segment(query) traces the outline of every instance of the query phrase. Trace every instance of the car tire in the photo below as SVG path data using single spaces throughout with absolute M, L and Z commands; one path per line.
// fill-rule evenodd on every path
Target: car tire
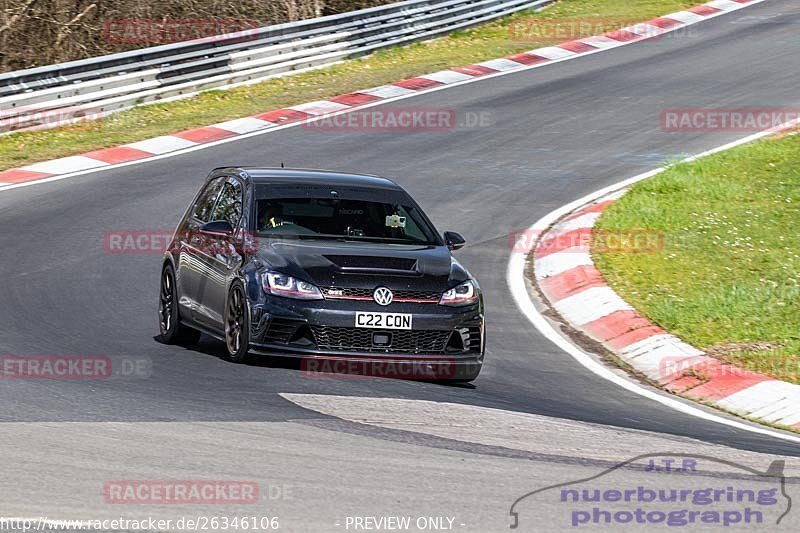
M 168 264 L 162 269 L 160 288 L 158 317 L 159 319 L 160 339 L 163 343 L 172 345 L 177 344 L 187 345 L 197 343 L 201 336 L 200 332 L 181 323 L 177 302 L 179 301 L 175 280 L 174 268 Z
M 249 337 L 250 325 L 248 304 L 243 286 L 239 282 L 235 282 L 230 288 L 225 306 L 224 321 L 225 339 L 227 359 L 233 362 L 240 363 L 247 362 L 249 355 Z

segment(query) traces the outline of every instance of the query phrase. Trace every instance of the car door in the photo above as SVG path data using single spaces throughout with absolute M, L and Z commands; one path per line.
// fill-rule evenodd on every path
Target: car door
M 227 221 L 234 230 L 233 235 L 204 235 L 204 245 L 199 255 L 203 275 L 199 282 L 197 294 L 198 298 L 196 310 L 197 321 L 220 332 L 223 328 L 224 310 L 228 286 L 235 273 L 241 265 L 243 260 L 237 241 L 242 232 L 244 192 L 244 185 L 237 177 L 227 177 L 211 214 L 211 221 Z
M 200 251 L 203 247 L 203 236 L 199 231 L 203 224 L 209 221 L 214 207 L 225 182 L 225 178 L 219 177 L 209 181 L 198 196 L 196 202 L 189 210 L 184 221 L 179 228 L 177 236 L 178 252 L 178 265 L 176 273 L 176 280 L 179 296 L 179 307 L 183 317 L 190 317 L 196 321 L 196 310 L 198 298 L 198 289 L 201 277 L 200 266 Z

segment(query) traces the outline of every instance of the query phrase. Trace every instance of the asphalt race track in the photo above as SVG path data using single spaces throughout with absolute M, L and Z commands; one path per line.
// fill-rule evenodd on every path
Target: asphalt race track
M 659 124 L 664 108 L 798 108 L 800 1 L 769 1 L 657 39 L 553 65 L 417 96 L 387 106 L 397 108 L 454 109 L 458 117 L 481 115 L 492 123 L 443 131 L 318 131 L 298 126 L 168 158 L 0 193 L 0 279 L 0 355 L 104 355 L 116 360 L 140 360 L 149 366 L 148 374 L 101 380 L 4 380 L 0 387 L 3 468 L 0 481 L 3 515 L 89 518 L 104 516 L 185 514 L 187 509 L 106 505 L 101 492 L 108 479 L 254 479 L 284 494 L 254 506 L 224 511 L 279 515 L 286 531 L 345 531 L 344 516 L 393 513 L 452 516 L 459 531 L 506 531 L 509 507 L 517 497 L 540 486 L 587 475 L 605 460 L 622 460 L 645 452 L 694 450 L 767 468 L 771 455 L 800 456 L 800 445 L 694 418 L 628 392 L 592 374 L 539 335 L 513 303 L 505 278 L 511 232 L 522 230 L 552 210 L 587 193 L 660 165 L 664 160 L 709 149 L 745 135 L 741 133 L 663 133 Z M 311 378 L 290 361 L 274 359 L 244 367 L 221 360 L 222 344 L 207 338 L 191 349 L 158 344 L 156 312 L 160 263 L 159 254 L 108 254 L 103 236 L 112 230 L 172 230 L 210 168 L 228 165 L 279 165 L 372 173 L 394 178 L 420 202 L 440 231 L 455 230 L 467 237 L 468 246 L 455 254 L 482 283 L 488 310 L 488 345 L 485 370 L 472 388 L 387 379 Z M 441 402 L 531 414 L 526 431 L 473 427 L 462 431 L 434 431 L 434 427 L 467 427 L 471 411 L 448 406 L 439 417 L 434 404 L 377 399 Z M 318 395 L 376 399 L 344 404 Z

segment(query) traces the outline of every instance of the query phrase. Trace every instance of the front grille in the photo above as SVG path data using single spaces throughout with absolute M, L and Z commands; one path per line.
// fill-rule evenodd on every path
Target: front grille
M 324 350 L 366 352 L 395 353 L 422 353 L 427 354 L 444 353 L 451 331 L 397 330 L 378 330 L 342 327 L 312 326 L 312 331 L 317 347 Z M 390 346 L 372 346 L 372 334 L 378 331 L 382 333 L 391 333 L 392 341 Z
M 333 299 L 357 299 L 372 300 L 374 289 L 351 288 L 335 287 L 326 287 L 323 291 L 326 298 Z M 397 302 L 410 301 L 419 302 L 438 303 L 441 297 L 441 293 L 433 291 L 393 290 L 393 301 Z

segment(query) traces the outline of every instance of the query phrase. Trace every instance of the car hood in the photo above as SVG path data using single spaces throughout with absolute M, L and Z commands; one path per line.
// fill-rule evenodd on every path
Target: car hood
M 257 259 L 263 268 L 272 269 L 315 284 L 321 287 L 347 287 L 372 289 L 380 285 L 399 290 L 444 291 L 470 278 L 466 269 L 453 259 L 448 248 L 444 246 L 397 245 L 354 242 L 338 242 L 287 240 L 264 240 L 259 243 Z

